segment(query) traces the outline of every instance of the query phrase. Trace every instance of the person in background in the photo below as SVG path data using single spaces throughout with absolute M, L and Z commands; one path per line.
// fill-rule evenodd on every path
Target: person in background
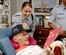
M 62 4 L 55 7 L 53 9 L 51 13 L 51 15 L 49 19 L 48 20 L 48 26 L 49 24 L 50 28 L 55 29 L 59 27 L 60 26 L 62 26 L 62 30 L 59 35 L 57 39 L 55 40 L 59 40 L 63 41 L 60 39 L 66 38 L 66 0 L 62 0 Z
M 21 11 L 13 15 L 12 20 L 12 27 L 14 27 L 16 25 L 21 24 L 27 27 L 24 27 L 28 29 L 30 28 L 32 30 L 29 34 L 32 38 L 35 30 L 36 23 L 36 19 L 34 13 L 32 11 L 32 4 L 31 6 L 30 2 L 26 1 L 27 2 L 24 2 L 22 6 Z
M 13 39 L 15 41 L 15 43 L 18 43 L 19 46 L 17 49 L 14 50 L 16 51 L 16 55 L 51 55 L 52 54 L 58 55 L 58 54 L 56 54 L 56 52 L 59 53 L 59 55 L 62 55 L 62 50 L 64 54 L 64 46 L 63 43 L 61 41 L 55 41 L 55 42 L 51 43 L 51 45 L 49 47 L 46 48 L 42 48 L 41 47 L 35 44 L 35 45 L 30 45 L 30 42 L 29 42 L 29 34 L 28 33 L 32 31 L 30 29 L 25 29 L 21 24 L 20 25 L 16 25 L 15 27 L 12 28 L 12 36 L 13 36 Z M 55 48 L 57 49 L 55 50 Z M 60 48 L 61 50 L 59 50 Z M 62 49 L 63 46 L 63 49 Z M 58 51 L 58 52 L 57 52 Z

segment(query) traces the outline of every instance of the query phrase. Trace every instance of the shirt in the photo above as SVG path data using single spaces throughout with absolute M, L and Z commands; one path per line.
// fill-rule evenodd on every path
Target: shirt
M 17 12 L 19 13 L 14 14 L 12 18 L 12 27 L 16 25 L 20 24 L 24 22 L 28 24 L 29 28 L 33 29 L 31 30 L 33 31 L 28 34 L 31 36 L 33 36 L 34 30 L 35 32 L 36 20 L 35 16 L 32 12 L 33 16 L 33 21 L 31 15 L 27 18 L 28 19 L 23 18 L 23 16 L 21 12 Z
M 57 27 L 62 26 L 62 28 L 65 32 L 66 30 L 66 9 L 63 9 L 66 7 L 63 5 L 59 5 L 55 7 L 54 7 L 51 13 L 51 15 L 49 19 L 48 18 L 48 22 L 54 23 L 53 24 Z

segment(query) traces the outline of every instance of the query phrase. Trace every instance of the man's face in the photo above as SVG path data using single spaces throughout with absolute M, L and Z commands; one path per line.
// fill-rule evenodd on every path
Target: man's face
M 29 41 L 28 40 L 29 36 L 27 32 L 25 31 L 23 31 L 21 32 L 15 36 L 13 37 L 15 38 L 13 38 L 15 42 L 18 42 L 20 46 L 25 45 L 29 45 Z
M 22 9 L 22 13 L 24 17 L 24 18 L 28 18 L 31 14 L 32 10 L 32 8 L 27 5 L 28 6 L 26 6 Z
M 64 5 L 65 7 L 66 5 L 66 0 L 62 0 Z

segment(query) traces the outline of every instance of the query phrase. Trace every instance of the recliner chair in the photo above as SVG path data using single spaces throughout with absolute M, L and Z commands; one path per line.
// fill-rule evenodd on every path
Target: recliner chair
M 1 49 L 3 53 L 4 51 L 5 55 L 16 55 L 16 53 L 10 41 L 10 38 L 13 38 L 9 35 L 11 35 L 11 29 L 13 28 L 7 28 L 3 29 L 0 29 L 0 51 Z
M 12 39 L 11 33 L 12 27 L 8 28 L 2 29 L 0 29 L 0 51 L 1 49 L 3 53 L 4 51 L 5 55 L 16 55 L 16 54 L 15 50 L 10 41 L 11 37 Z M 36 45 L 37 44 L 36 40 L 31 37 L 29 37 L 30 46 L 31 45 Z

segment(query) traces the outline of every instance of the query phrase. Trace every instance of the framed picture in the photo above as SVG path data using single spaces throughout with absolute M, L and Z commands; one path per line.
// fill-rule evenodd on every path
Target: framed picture
M 43 22 L 43 17 L 45 16 L 37 15 L 36 14 L 36 19 L 38 27 L 39 26 L 43 26 L 44 25 Z

